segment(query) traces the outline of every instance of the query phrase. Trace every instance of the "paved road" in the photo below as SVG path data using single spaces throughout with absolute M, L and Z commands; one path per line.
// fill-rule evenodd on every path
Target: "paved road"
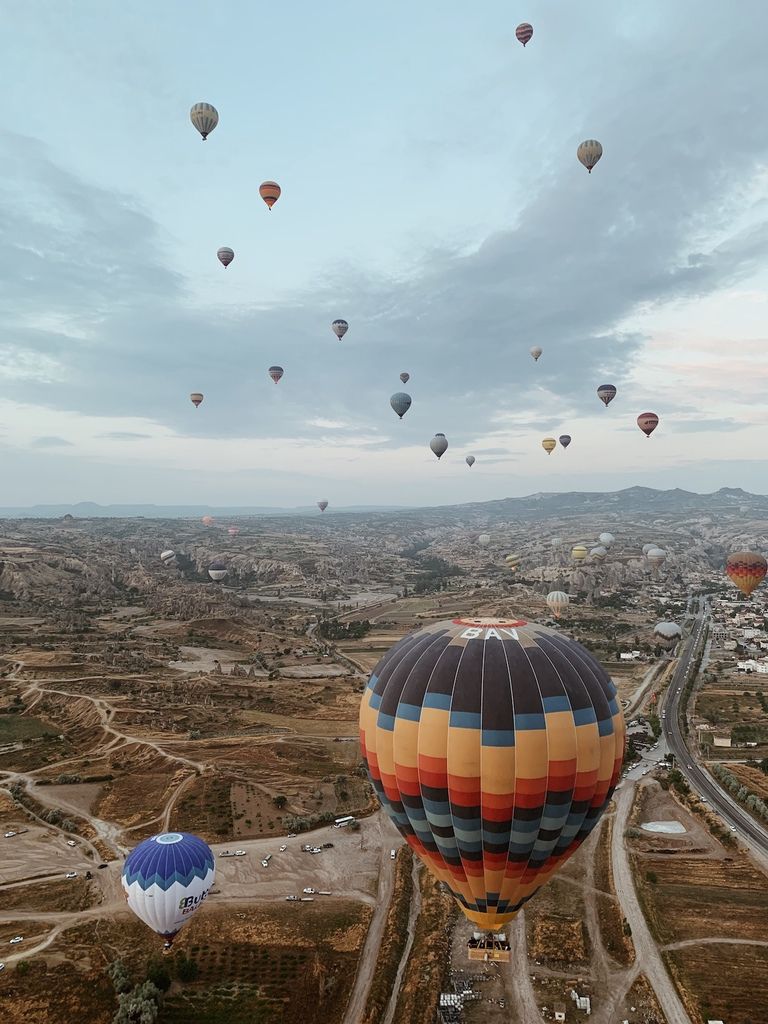
M 706 770 L 699 766 L 690 752 L 680 724 L 680 703 L 688 670 L 701 646 L 705 631 L 704 627 L 708 617 L 708 606 L 705 598 L 700 604 L 690 637 L 686 644 L 667 692 L 663 708 L 666 715 L 662 720 L 664 737 L 669 750 L 675 755 L 677 766 L 696 793 L 707 798 L 710 804 L 752 852 L 759 861 L 768 867 L 768 831 L 764 828 L 742 808 L 717 784 Z
M 633 790 L 625 789 L 615 797 L 617 809 L 613 824 L 613 837 L 611 853 L 614 884 L 625 916 L 629 924 L 638 963 L 648 979 L 656 994 L 668 1024 L 692 1024 L 679 997 L 647 924 L 637 898 L 624 839 L 629 814 L 633 800 Z

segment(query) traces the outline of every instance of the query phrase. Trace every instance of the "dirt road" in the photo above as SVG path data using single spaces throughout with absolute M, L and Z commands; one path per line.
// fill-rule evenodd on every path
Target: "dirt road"
M 693 1024 L 684 1008 L 660 954 L 659 949 L 649 930 L 637 898 L 624 839 L 628 818 L 632 803 L 634 788 L 625 787 L 614 795 L 617 808 L 613 826 L 611 856 L 614 884 L 626 919 L 629 923 L 636 952 L 636 963 L 645 974 L 654 990 L 669 1024 Z

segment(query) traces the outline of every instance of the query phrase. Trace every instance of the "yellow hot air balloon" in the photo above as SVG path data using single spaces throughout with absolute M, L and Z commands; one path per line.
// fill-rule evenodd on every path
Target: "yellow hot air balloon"
M 417 856 L 452 893 L 460 910 L 472 923 L 489 932 L 504 926 L 584 841 L 607 806 L 620 774 L 624 750 L 625 725 L 615 688 L 607 672 L 585 648 L 562 634 L 524 619 L 495 620 L 459 618 L 430 625 L 398 642 L 374 669 L 360 704 L 360 750 L 380 803 Z M 469 941 L 469 958 L 484 958 L 482 938 Z
M 586 560 L 588 553 L 587 547 L 581 544 L 577 544 L 572 548 L 571 555 L 572 558 L 575 562 L 580 563 Z
M 550 437 L 547 437 L 542 440 L 541 444 L 545 451 L 549 454 L 555 449 L 557 443 L 555 439 Z

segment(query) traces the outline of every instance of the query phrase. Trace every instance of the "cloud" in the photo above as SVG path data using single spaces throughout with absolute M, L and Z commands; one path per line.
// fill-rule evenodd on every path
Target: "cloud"
M 61 437 L 55 436 L 40 436 L 31 441 L 31 447 L 43 449 L 58 447 L 74 447 L 73 443 Z
M 145 433 L 126 431 L 108 431 L 98 435 L 99 438 L 110 440 L 125 440 L 127 441 L 141 439 L 150 439 L 152 435 Z
M 721 432 L 742 430 L 749 427 L 749 423 L 728 418 L 702 418 L 679 420 L 674 422 L 673 428 L 676 433 L 689 433 L 714 431 Z

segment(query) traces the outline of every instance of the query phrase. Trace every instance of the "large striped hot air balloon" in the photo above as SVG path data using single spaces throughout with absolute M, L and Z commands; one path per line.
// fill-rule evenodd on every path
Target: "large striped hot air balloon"
M 450 890 L 466 917 L 484 930 L 494 930 L 507 923 L 586 839 L 605 810 L 619 776 L 624 752 L 625 724 L 610 677 L 586 649 L 556 631 L 522 620 L 455 619 L 431 625 L 400 640 L 375 667 L 362 698 L 360 714 L 361 752 L 379 801 L 415 853 Z
M 547 605 L 556 618 L 560 618 L 562 614 L 569 605 L 570 601 L 568 594 L 562 591 L 552 591 L 547 595 L 546 600 Z
M 533 27 L 528 23 L 522 23 L 517 26 L 515 33 L 517 40 L 525 47 L 531 39 L 533 35 Z
M 282 367 L 275 365 L 269 367 L 268 373 L 274 383 L 278 384 L 284 374 L 284 371 Z
M 597 394 L 599 398 L 604 404 L 607 407 L 616 396 L 617 390 L 615 386 L 611 384 L 602 384 L 597 389 Z
M 550 437 L 548 437 L 542 440 L 541 444 L 545 451 L 549 454 L 555 449 L 557 443 L 555 439 Z
M 730 579 L 742 592 L 748 598 L 765 577 L 768 570 L 768 563 L 764 557 L 758 553 L 746 551 L 739 551 L 729 555 L 726 564 L 726 572 Z
M 147 926 L 166 939 L 165 947 L 170 947 L 174 937 L 203 903 L 213 885 L 215 876 L 215 864 L 212 852 L 206 843 L 197 836 L 186 833 L 163 833 L 148 838 L 131 851 L 124 864 L 121 879 L 129 907 Z
M 170 549 L 168 549 L 161 552 L 160 559 L 163 565 L 167 567 L 173 567 L 176 563 L 176 555 L 174 551 Z
M 512 552 L 505 556 L 505 562 L 510 571 L 514 572 L 519 568 L 522 557 L 519 552 Z
M 589 557 L 594 561 L 600 563 L 604 562 L 607 556 L 607 549 L 601 545 L 597 545 L 589 550 Z
M 190 394 L 190 400 L 197 409 L 204 400 L 204 396 L 202 393 L 194 392 Z
M 222 561 L 217 559 L 211 562 L 208 570 L 208 574 L 212 581 L 216 582 L 220 582 L 227 576 L 228 572 L 226 564 Z
M 577 147 L 577 158 L 587 169 L 590 174 L 594 167 L 601 158 L 603 153 L 603 149 L 601 143 L 596 140 L 586 140 Z
M 578 563 L 584 562 L 586 560 L 588 553 L 586 546 L 581 544 L 577 544 L 572 549 L 571 556 L 574 561 Z
M 190 111 L 190 119 L 193 125 L 201 134 L 203 141 L 205 141 L 210 133 L 214 130 L 218 123 L 219 117 L 217 110 L 210 103 L 200 102 L 193 105 Z
M 332 322 L 331 327 L 332 331 L 336 334 L 337 338 L 341 340 L 347 332 L 349 328 L 349 325 L 347 321 L 343 319 L 337 319 Z
M 271 181 L 264 181 L 259 188 L 259 194 L 270 210 L 281 196 L 281 188 L 278 183 Z
M 649 438 L 651 434 L 656 428 L 659 422 L 659 417 L 652 412 L 641 413 L 637 418 L 637 423 L 642 432 Z

